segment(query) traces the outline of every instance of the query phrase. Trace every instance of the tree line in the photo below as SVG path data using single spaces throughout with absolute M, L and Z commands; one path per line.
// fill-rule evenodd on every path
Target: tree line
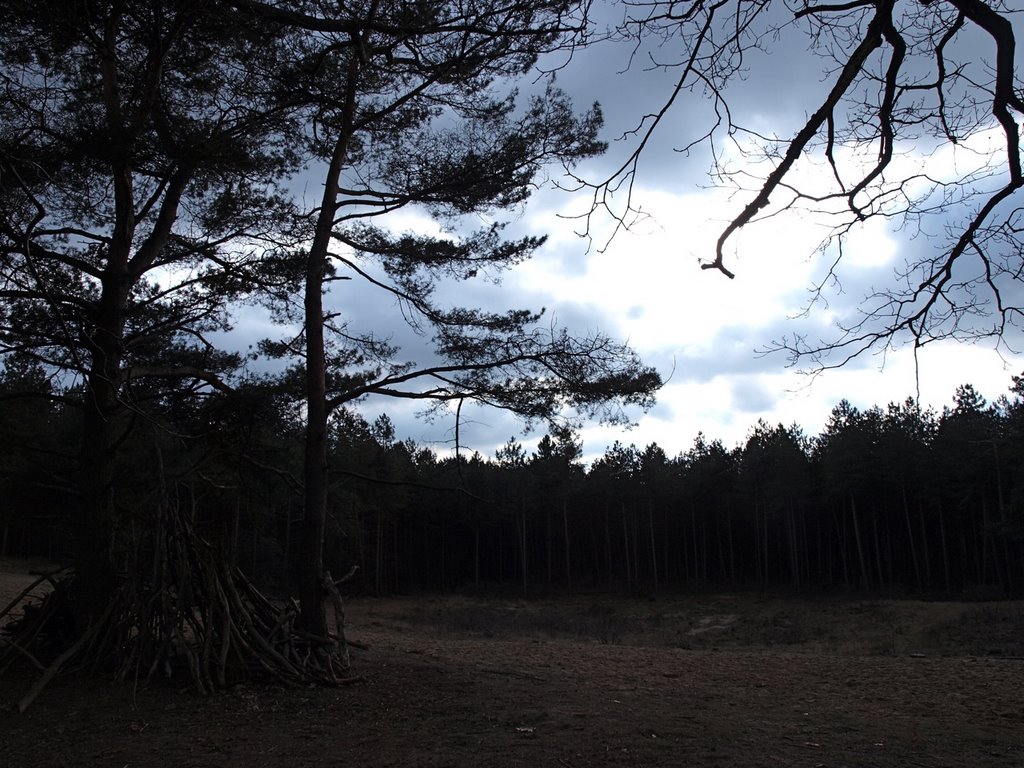
M 330 425 L 325 564 L 334 573 L 360 566 L 358 589 L 375 594 L 477 587 L 533 591 L 557 588 L 657 590 L 717 586 L 866 590 L 935 595 L 962 593 L 1020 595 L 1024 587 L 1024 378 L 1016 376 L 1009 394 L 988 405 L 970 384 L 957 388 L 952 406 L 938 413 L 912 400 L 859 410 L 846 401 L 837 404 L 820 434 L 810 437 L 798 426 L 755 424 L 744 443 L 731 448 L 700 433 L 689 450 L 671 457 L 655 443 L 642 448 L 617 442 L 587 466 L 578 434 L 568 427 L 550 429 L 532 451 L 513 438 L 491 457 L 438 452 L 399 437 L 386 414 L 371 422 L 346 409 Z M 118 476 L 137 479 L 119 489 L 123 503 L 151 507 L 158 497 L 182 507 L 236 564 L 266 586 L 287 591 L 301 551 L 295 547 L 302 514 L 300 437 L 303 421 L 276 381 L 253 382 L 242 402 L 196 407 L 186 399 L 167 403 L 167 424 L 133 433 Z M 4 553 L 67 555 L 72 507 L 55 503 L 61 463 L 71 472 L 74 458 L 66 452 L 77 422 L 45 398 L 23 402 L 16 417 L 1 421 Z M 5 370 L 3 388 L 32 386 L 32 368 Z M 36 371 L 35 386 L 44 394 L 47 382 Z

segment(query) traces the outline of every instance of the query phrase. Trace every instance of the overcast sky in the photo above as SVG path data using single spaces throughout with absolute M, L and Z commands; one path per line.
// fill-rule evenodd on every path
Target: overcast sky
M 990 400 L 1006 392 L 1011 376 L 1024 368 L 1021 358 L 986 345 L 935 344 L 918 353 L 919 379 L 909 347 L 863 358 L 813 379 L 787 368 L 786 356 L 756 352 L 793 332 L 827 336 L 830 324 L 854 311 L 870 289 L 891 283 L 893 272 L 922 244 L 873 221 L 850 238 L 841 267 L 842 291 L 829 291 L 827 304 L 794 321 L 811 297 L 807 290 L 821 279 L 827 262 L 813 254 L 825 231 L 815 221 L 790 215 L 747 228 L 732 242 L 729 265 L 737 278 L 699 269 L 699 259 L 711 259 L 722 226 L 750 199 L 713 188 L 707 175 L 710 157 L 701 149 L 685 155 L 672 150 L 707 125 L 709 105 L 699 94 L 684 94 L 642 159 L 632 200 L 650 216 L 601 249 L 612 222 L 595 218 L 593 245 L 575 233 L 588 206 L 587 194 L 544 189 L 516 216 L 509 234 L 548 234 L 549 240 L 533 259 L 507 274 L 500 286 L 471 282 L 445 288 L 440 295 L 459 305 L 492 308 L 546 308 L 546 320 L 581 333 L 595 329 L 629 342 L 667 381 L 652 412 L 634 414 L 639 424 L 629 432 L 589 424 L 582 432 L 586 459 L 597 457 L 616 440 L 643 446 L 656 441 L 671 457 L 688 449 L 699 431 L 730 446 L 742 442 L 756 421 L 801 425 L 811 436 L 821 430 L 832 408 L 844 397 L 863 409 L 913 396 L 919 380 L 921 403 L 940 409 L 951 402 L 956 385 L 971 382 Z M 602 47 L 582 53 L 558 77 L 558 84 L 572 94 L 581 109 L 598 99 L 604 110 L 609 153 L 581 169 L 582 176 L 597 179 L 621 162 L 633 145 L 615 139 L 635 126 L 640 115 L 660 108 L 674 76 L 636 64 L 627 72 L 629 48 Z M 751 54 L 749 77 L 729 93 L 735 119 L 763 132 L 791 135 L 828 84 L 808 63 L 801 41 L 783 39 L 770 55 Z M 467 407 L 460 435 L 465 449 L 493 457 L 495 449 L 514 435 L 531 451 L 544 430 L 524 437 L 521 426 L 505 413 Z M 453 437 L 454 417 L 428 423 L 417 417 L 417 404 L 369 399 L 359 407 L 369 420 L 386 411 L 395 423 L 398 435 L 446 451 Z M 393 302 L 346 282 L 334 300 L 356 313 L 365 328 L 393 327 L 394 339 L 415 359 L 418 340 L 395 322 L 400 316 Z M 390 228 L 432 231 L 433 223 L 414 212 L 400 212 L 389 221 Z

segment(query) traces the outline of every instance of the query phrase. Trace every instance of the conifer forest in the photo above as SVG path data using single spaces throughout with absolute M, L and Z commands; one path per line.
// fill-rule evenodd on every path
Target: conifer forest
M 614 444 L 587 466 L 582 463 L 582 445 L 572 429 L 554 429 L 533 447 L 512 438 L 495 456 L 446 452 L 398 439 L 386 414 L 370 423 L 348 410 L 332 423 L 329 441 L 329 496 L 324 563 L 335 574 L 360 566 L 356 590 L 373 595 L 478 588 L 543 594 L 555 588 L 630 590 L 646 594 L 712 585 L 872 592 L 926 596 L 1019 595 L 1024 589 L 1024 400 L 1019 376 L 1010 391 L 989 405 L 969 384 L 956 389 L 954 404 L 939 413 L 919 408 L 913 400 L 860 410 L 841 401 L 820 434 L 808 435 L 797 425 L 753 425 L 746 443 L 732 447 L 700 434 L 687 452 L 671 457 L 657 445 Z M 200 405 L 175 398 L 162 404 L 162 426 L 133 431 L 118 467 L 118 502 L 128 508 L 174 507 L 183 513 L 259 583 L 285 591 L 295 567 L 297 529 L 301 521 L 301 420 L 271 383 L 249 387 L 235 407 L 214 397 Z M 3 553 L 68 557 L 71 500 L 54 506 L 55 484 L 74 464 L 66 450 L 78 426 L 73 414 L 40 397 L 4 411 L 3 430 Z M 8 392 L 34 386 L 45 395 L 46 381 L 28 369 L 4 376 Z
M 1 607 L 0 667 L 34 674 L 22 712 L 62 670 L 100 670 L 117 680 L 149 681 L 178 661 L 204 694 L 259 675 L 292 687 L 352 682 L 342 594 L 387 595 L 478 589 L 518 595 L 589 590 L 648 595 L 718 586 L 892 595 L 1020 597 L 1024 591 L 1024 378 L 989 403 L 966 381 L 940 413 L 910 400 L 862 409 L 840 401 L 819 434 L 761 422 L 735 447 L 702 433 L 683 454 L 628 443 L 627 428 L 656 405 L 676 345 L 665 341 L 661 367 L 581 309 L 549 314 L 500 281 L 557 244 L 526 213 L 540 197 L 555 220 L 571 219 L 580 264 L 644 221 L 643 186 L 663 184 L 656 152 L 671 153 L 675 202 L 708 185 L 731 206 L 707 215 L 722 227 L 690 261 L 693 277 L 731 286 L 765 231 L 804 221 L 822 236 L 805 305 L 821 332 L 749 341 L 816 375 L 880 354 L 984 342 L 1016 370 L 1024 297 L 1019 12 L 1009 0 L 691 0 L 354 0 L 0 0 L 0 555 L 48 559 L 47 596 Z M 894 245 L 885 278 L 846 313 L 828 309 L 844 283 L 852 239 L 864 230 Z M 605 51 L 625 52 L 622 71 L 652 79 L 642 107 L 630 88 L 602 82 L 615 113 L 572 92 Z M 511 439 L 491 456 L 460 439 L 464 406 L 511 417 L 539 442 Z M 443 446 L 407 441 L 388 416 L 387 402 L 410 404 L 449 424 L 455 439 Z M 759 126 L 752 76 L 789 74 L 815 78 L 789 90 L 777 127 Z M 580 433 L 587 423 L 623 428 L 621 440 L 585 462 Z M 627 253 L 621 271 L 644 269 Z

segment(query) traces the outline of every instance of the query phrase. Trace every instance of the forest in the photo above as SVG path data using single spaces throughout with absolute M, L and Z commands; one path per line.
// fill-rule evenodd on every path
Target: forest
M 951 594 L 968 588 L 1018 595 L 1024 585 L 1021 490 L 1021 380 L 990 406 L 966 383 L 941 415 L 908 402 L 860 411 L 841 402 L 821 435 L 759 423 L 736 449 L 703 435 L 682 455 L 618 444 L 584 467 L 577 428 L 589 420 L 624 426 L 654 405 L 663 377 L 627 343 L 584 324 L 568 328 L 534 307 L 477 305 L 473 285 L 494 284 L 545 246 L 546 235 L 521 226 L 528 201 L 541 189 L 578 194 L 581 248 L 637 222 L 641 160 L 677 97 L 703 95 L 706 109 L 673 140 L 679 153 L 706 149 L 709 180 L 738 200 L 700 266 L 732 279 L 739 231 L 773 216 L 807 212 L 823 225 L 826 272 L 809 303 L 827 303 L 849 236 L 868 220 L 916 235 L 889 287 L 878 287 L 819 340 L 799 332 L 772 345 L 819 372 L 898 345 L 984 339 L 1010 350 L 1021 322 L 1020 99 L 1011 11 L 1003 2 L 885 0 L 817 5 L 778 2 L 594 3 L 589 0 L 471 0 L 464 2 L 273 0 L 92 0 L 70 3 L 4 0 L 0 51 L 0 509 L 3 553 L 46 556 L 65 567 L 41 607 L 24 613 L 0 653 L 42 672 L 21 709 L 66 665 L 111 669 L 119 679 L 148 679 L 171 657 L 186 657 L 195 687 L 206 693 L 256 671 L 287 683 L 337 683 L 350 673 L 340 587 L 378 594 L 487 585 L 523 591 L 590 585 L 647 592 L 712 583 Z M 668 78 L 661 106 L 637 111 L 629 148 L 606 165 L 587 165 L 609 150 L 600 103 L 580 105 L 560 86 L 577 55 L 614 43 Z M 730 88 L 747 78 L 747 55 L 781 46 L 802 35 L 810 61 L 835 81 L 793 108 L 807 120 L 795 133 L 752 130 L 731 109 Z M 464 404 L 483 404 L 550 431 L 534 450 L 512 440 L 493 457 L 464 454 L 458 432 Z M 458 451 L 444 454 L 400 439 L 386 415 L 367 423 L 357 409 L 371 397 L 394 398 L 452 418 Z M 231 334 L 240 317 L 257 318 L 260 337 L 239 348 Z
M 1024 586 L 1024 380 L 1015 376 L 1009 393 L 988 405 L 969 383 L 957 388 L 952 406 L 939 413 L 919 407 L 913 399 L 861 411 L 844 401 L 835 407 L 822 434 L 809 436 L 798 426 L 755 424 L 744 444 L 731 448 L 701 433 L 687 452 L 670 457 L 658 446 L 613 445 L 587 466 L 582 463 L 582 445 L 572 428 L 552 429 L 532 450 L 513 438 L 493 456 L 445 453 L 399 439 L 386 414 L 369 423 L 354 411 L 343 411 L 332 425 L 329 443 L 330 484 L 324 564 L 337 574 L 359 565 L 355 591 L 378 595 L 433 590 L 483 589 L 545 594 L 553 589 L 628 590 L 643 594 L 714 587 L 860 591 L 900 595 L 1020 596 Z M 118 468 L 120 504 L 144 510 L 165 503 L 181 509 L 240 566 L 268 589 L 289 593 L 303 500 L 299 489 L 301 420 L 267 381 L 247 389 L 242 403 L 166 401 L 163 425 L 134 431 Z M 70 555 L 70 502 L 54 503 L 55 478 L 72 471 L 75 418 L 40 399 L 3 411 L 3 554 L 44 555 L 58 561 Z M 20 391 L 33 384 L 45 392 L 46 380 L 29 368 L 4 372 L 3 389 Z

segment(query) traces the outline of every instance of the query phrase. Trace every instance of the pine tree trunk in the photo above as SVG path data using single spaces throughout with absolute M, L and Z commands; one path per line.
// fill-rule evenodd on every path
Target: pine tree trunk
M 401 562 L 399 554 L 399 537 L 398 524 L 397 520 L 392 520 L 391 531 L 392 563 L 392 578 L 389 587 L 392 592 L 398 592 L 399 584 Z
M 951 592 L 951 576 L 948 545 L 944 517 L 943 507 L 940 500 L 938 503 L 938 512 L 940 528 L 940 538 L 944 571 L 945 583 L 945 587 L 947 594 Z
M 504 542 L 503 530 L 504 526 L 499 522 L 498 527 L 498 560 L 497 579 L 499 583 L 503 583 L 505 571 Z
M 612 572 L 612 547 L 610 537 L 610 511 L 606 502 L 604 513 L 604 527 L 605 549 L 605 574 L 607 582 L 611 582 L 613 577 Z
M 871 584 L 864 551 L 857 512 L 854 499 L 851 493 L 850 497 L 851 509 L 855 540 L 860 568 L 863 588 L 870 588 Z
M 545 515 L 545 531 L 546 553 L 547 577 L 546 581 L 550 585 L 553 580 L 553 552 L 551 514 L 548 510 Z
M 840 548 L 839 548 L 841 559 L 843 575 L 843 583 L 846 590 L 850 590 L 850 583 L 848 557 L 848 537 L 846 525 L 846 516 L 844 510 L 842 514 L 841 526 L 837 525 L 836 530 L 839 540 Z M 833 509 L 833 514 L 835 517 L 835 512 Z
M 312 242 L 307 258 L 304 287 L 305 377 L 306 412 L 307 418 L 303 467 L 304 485 L 304 515 L 299 553 L 301 558 L 298 582 L 300 606 L 300 618 L 304 631 L 317 636 L 327 636 L 327 625 L 323 586 L 324 571 L 323 556 L 327 503 L 327 442 L 329 409 L 326 386 L 326 354 L 324 330 L 323 289 L 340 188 L 340 179 L 352 135 L 359 62 L 358 57 L 352 57 L 348 73 L 342 121 L 325 178 L 323 193 Z
M 376 532 L 375 563 L 375 593 L 378 597 L 382 594 L 383 582 L 384 556 L 384 514 L 378 509 Z
M 735 548 L 733 530 L 731 519 L 731 510 L 727 510 L 727 530 L 729 561 L 729 571 L 731 580 L 735 582 L 737 578 L 736 572 L 735 555 Z
M 630 545 L 627 514 L 624 503 L 622 509 L 623 533 L 623 542 L 625 559 L 626 573 L 626 578 L 627 586 L 631 587 L 633 583 L 630 555 Z
M 474 585 L 479 587 L 480 581 L 480 528 L 478 522 L 474 527 Z
M 717 553 L 716 574 L 719 579 L 723 578 L 726 572 L 725 567 L 725 554 L 722 527 L 720 516 L 716 513 L 715 520 L 715 540 Z M 666 581 L 668 581 L 667 574 L 666 575 Z
M 305 286 L 306 388 L 306 408 L 307 420 L 303 469 L 304 481 L 304 514 L 299 547 L 300 563 L 299 584 L 300 613 L 303 630 L 313 635 L 324 637 L 328 635 L 323 587 L 323 550 L 325 534 L 327 501 L 327 452 L 328 410 L 326 396 L 326 358 L 323 321 L 322 290 L 330 224 L 333 220 L 335 194 L 329 197 L 325 191 L 325 204 L 321 211 L 321 219 L 328 217 L 330 221 L 323 225 L 329 230 L 319 237 L 322 241 L 319 245 L 315 242 L 310 254 Z
M 755 575 L 755 579 L 760 583 L 764 583 L 762 557 L 761 536 L 760 515 L 758 503 L 755 501 L 754 505 L 753 528 L 753 539 Z
M 114 530 L 112 499 L 114 479 L 114 450 L 128 429 L 118 387 L 122 357 L 121 344 L 127 307 L 127 276 L 121 274 L 113 277 L 105 276 L 102 296 L 91 338 L 91 369 L 87 378 L 80 460 L 82 506 L 73 525 L 76 581 L 80 592 L 75 602 L 80 630 L 104 613 L 115 584 L 114 567 L 107 556 Z
M 525 499 L 521 501 L 521 524 L 520 529 L 521 539 L 520 546 L 522 589 L 524 595 L 527 591 L 527 586 L 528 572 L 527 567 L 528 561 L 527 536 L 526 504 Z
M 650 552 L 652 565 L 653 587 L 655 593 L 657 593 L 659 588 L 659 579 L 656 546 L 656 540 L 654 526 L 653 504 L 649 500 L 648 508 L 650 543 Z
M 701 581 L 701 576 L 699 552 L 698 547 L 699 545 L 695 509 L 691 507 L 691 513 L 690 517 L 692 537 L 692 552 L 694 568 L 694 578 L 699 584 Z
M 916 582 L 919 591 L 923 590 L 922 574 L 918 558 L 910 512 L 905 483 L 901 483 L 902 500 L 905 520 Z
M 769 579 L 769 560 L 770 556 L 769 547 L 769 532 L 767 506 L 762 503 L 762 507 L 763 537 L 762 542 L 764 550 L 763 554 L 764 572 L 764 579 L 763 584 L 767 586 Z
M 567 503 L 563 498 L 562 507 L 563 526 L 565 547 L 565 563 L 567 587 L 572 590 L 572 576 L 571 557 L 570 540 L 569 525 L 567 511 Z
M 664 581 L 667 583 L 671 580 L 672 569 L 670 557 L 670 537 L 669 532 L 670 528 L 669 521 L 669 514 L 667 513 L 663 516 L 664 522 L 662 544 L 662 562 L 664 567 L 663 574 Z
M 879 588 L 884 590 L 886 581 L 885 582 L 879 533 L 878 516 L 877 510 L 872 513 L 871 518 L 874 543 L 875 557 Z
M 800 557 L 796 521 L 796 515 L 793 503 L 791 500 L 789 511 L 789 528 L 790 548 L 791 576 L 792 584 L 795 589 L 799 590 L 801 585 L 800 570 Z
M 918 501 L 918 516 L 920 524 L 922 561 L 924 573 L 924 582 L 926 590 L 932 590 L 931 554 L 928 537 L 927 523 L 924 512 L 924 503 L 920 498 Z

